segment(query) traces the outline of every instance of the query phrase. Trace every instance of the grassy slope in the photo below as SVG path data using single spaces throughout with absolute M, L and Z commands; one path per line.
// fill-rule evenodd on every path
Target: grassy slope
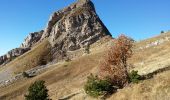
M 136 71 L 137 70 L 138 70 L 140 74 L 144 74 L 152 72 L 156 70 L 157 69 L 166 67 L 170 65 L 170 57 L 169 59 L 170 53 L 170 40 L 168 41 L 167 41 L 157 46 L 153 46 L 142 50 L 139 50 L 135 51 L 135 52 L 131 59 L 130 60 L 130 64 L 131 62 L 134 66 Z M 160 36 L 159 36 L 152 38 L 139 42 L 134 45 L 136 45 L 135 48 L 143 47 L 150 43 L 155 41 L 158 40 L 164 39 L 166 37 L 170 37 L 170 32 L 168 33 L 161 34 Z
M 98 65 L 99 63 L 100 58 L 102 58 L 104 52 L 103 52 L 105 45 L 108 45 L 107 43 L 105 44 L 105 41 L 109 40 L 107 39 L 103 39 L 104 44 L 101 43 L 103 42 L 98 42 L 94 45 L 96 46 L 93 45 L 91 51 L 90 49 L 91 54 L 82 56 L 79 58 L 67 63 L 64 63 L 64 62 L 58 65 L 53 65 L 46 72 L 31 79 L 26 80 L 26 79 L 19 81 L 7 87 L 3 88 L 0 89 L 0 100 L 12 99 L 17 100 L 23 100 L 23 97 L 27 90 L 27 89 L 31 83 L 32 83 L 36 80 L 45 80 L 48 87 L 50 91 L 49 92 L 50 95 L 52 99 L 56 98 L 61 97 L 67 94 L 69 94 L 73 92 L 75 90 L 82 88 L 83 84 L 86 79 L 87 75 L 89 75 L 90 71 Z M 18 60 L 16 60 L 11 63 L 18 63 Z M 40 50 L 39 47 L 38 50 Z M 96 47 L 97 45 L 97 48 L 94 47 Z M 34 51 L 29 51 L 32 52 Z
M 142 82 L 141 82 L 138 84 L 133 84 L 120 90 L 115 94 L 114 94 L 108 99 L 111 100 L 169 100 L 170 98 L 170 71 L 167 71 L 162 73 L 158 75 L 157 75 L 152 79 L 146 80 Z
M 3 98 L 0 98 L 1 99 L 5 98 L 4 100 L 13 98 L 14 96 L 15 98 L 14 100 L 23 100 L 23 95 L 26 91 L 29 85 L 36 80 L 44 80 L 46 81 L 46 85 L 48 86 L 50 94 L 51 97 L 54 98 L 66 95 L 67 94 L 73 92 L 73 90 L 77 88 L 77 89 L 83 86 L 82 83 L 85 81 L 86 77 L 94 67 L 96 67 L 99 61 L 102 56 L 102 53 L 98 53 L 96 54 L 88 55 L 80 57 L 80 58 L 70 62 L 61 64 L 62 65 L 56 65 L 52 67 L 46 72 L 38 76 L 31 79 L 25 80 L 23 80 L 12 85 L 8 87 L 0 89 L 0 97 L 3 96 Z M 16 99 L 16 96 L 19 96 L 18 99 Z
M 9 63 L 4 67 L 2 68 L 7 68 L 7 67 L 11 69 L 13 73 L 19 73 L 27 70 L 42 64 L 43 59 L 44 60 L 48 60 L 50 56 L 49 54 L 50 50 L 51 47 L 49 42 L 46 40 L 44 41 L 38 45 L 33 48 L 32 50 L 17 58 L 11 62 Z
M 102 44 L 98 43 L 99 46 L 93 48 L 90 55 L 86 55 L 72 61 L 68 63 L 64 63 L 59 65 L 55 65 L 49 69 L 49 70 L 42 74 L 38 76 L 31 79 L 26 80 L 26 79 L 18 82 L 5 88 L 1 88 L 0 91 L 0 99 L 5 100 L 11 99 L 16 100 L 23 100 L 23 96 L 26 92 L 27 89 L 30 84 L 36 80 L 38 80 L 42 79 L 46 81 L 46 84 L 49 90 L 50 97 L 55 100 L 56 99 L 64 96 L 81 90 L 87 76 L 90 72 L 95 72 L 98 64 L 104 54 L 107 47 L 105 44 Z M 147 80 L 146 80 L 138 84 L 134 84 L 124 88 L 124 89 L 118 91 L 117 93 L 110 97 L 110 100 L 156 100 L 167 100 L 166 98 L 170 97 L 170 88 L 169 83 L 170 85 L 170 79 L 168 76 L 170 75 L 170 71 L 169 71 L 156 75 L 153 79 Z M 139 73 L 152 71 L 158 69 L 160 64 L 164 67 L 170 64 L 169 63 L 170 58 L 168 57 L 170 49 L 168 45 L 169 45 L 169 42 L 165 42 L 159 46 L 157 46 L 149 48 L 142 50 L 135 51 L 133 57 L 128 61 L 135 65 L 135 70 L 139 70 Z M 168 34 L 162 34 L 162 35 L 155 38 L 153 38 L 136 43 L 136 47 L 134 48 L 138 48 L 156 40 L 164 37 L 164 35 L 170 35 L 170 33 L 166 33 Z M 77 100 L 81 100 L 82 98 L 86 98 L 86 100 L 91 100 L 88 98 L 85 97 L 87 96 L 83 93 L 79 93 L 81 94 L 74 96 L 76 97 L 72 97 Z M 142 62 L 145 62 L 144 65 L 139 64 Z
M 169 100 L 170 98 L 170 71 L 167 71 L 157 75 L 152 79 L 146 80 L 137 84 L 133 84 L 129 86 L 124 88 L 125 89 L 120 90 L 115 94 L 110 97 L 109 100 Z M 167 41 L 157 46 L 150 47 L 146 49 L 135 51 L 134 55 L 133 56 L 130 60 L 131 63 L 135 65 L 134 68 L 135 66 L 134 70 L 138 70 L 140 74 L 144 74 L 152 72 L 158 69 L 170 66 L 170 57 L 169 59 L 170 53 L 170 49 L 169 44 L 170 46 L 170 41 Z M 152 38 L 136 43 L 135 49 L 136 48 L 143 47 L 150 43 L 155 41 L 158 40 L 165 39 L 165 37 L 170 37 L 170 32 L 168 32 Z
M 131 84 L 128 86 L 124 88 L 117 91 L 118 92 L 112 95 L 112 96 L 107 99 L 110 100 L 169 100 L 170 98 L 170 71 L 166 71 L 158 74 L 154 76 L 154 78 L 142 81 L 138 84 Z M 165 37 L 169 37 L 170 36 L 170 32 L 167 33 L 163 34 L 162 34 L 158 36 L 145 40 L 135 43 L 134 52 L 133 56 L 132 57 L 129 61 L 135 68 L 131 68 L 131 69 L 138 70 L 140 74 L 144 74 L 152 72 L 159 69 L 160 68 L 164 68 L 168 66 L 170 66 L 170 57 L 169 59 L 170 53 L 170 49 L 169 44 L 170 46 L 170 41 L 165 42 L 157 46 L 150 47 L 146 49 L 140 50 L 135 50 L 139 48 L 139 47 L 143 47 L 150 43 L 157 41 L 155 40 L 165 39 Z M 82 93 L 75 96 L 70 100 L 81 100 L 85 98 L 87 98 L 84 100 L 94 100 L 94 98 L 85 97 L 87 96 L 83 93 Z M 144 64 L 141 64 L 141 62 L 144 62 Z

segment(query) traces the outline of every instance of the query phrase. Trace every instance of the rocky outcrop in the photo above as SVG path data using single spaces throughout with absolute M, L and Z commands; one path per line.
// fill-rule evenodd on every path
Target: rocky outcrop
M 44 39 L 48 39 L 50 42 L 52 46 L 51 54 L 57 59 L 62 59 L 62 57 L 66 55 L 68 51 L 74 51 L 76 50 L 92 44 L 104 37 L 108 35 L 111 36 L 110 32 L 109 32 L 100 19 L 96 13 L 94 6 L 94 4 L 89 0 L 79 0 L 75 3 L 74 3 L 68 7 L 67 7 L 52 14 L 46 27 L 43 31 L 31 33 L 29 35 L 21 45 L 20 51 L 24 49 L 22 48 L 32 48 L 35 44 L 40 42 L 44 40 Z M 2 63 L 3 61 L 4 63 L 4 59 L 8 59 L 10 58 L 6 55 L 0 58 Z M 18 56 L 24 53 L 25 52 L 20 53 L 16 55 Z M 11 55 L 15 55 L 15 53 Z
M 30 48 L 31 47 L 40 40 L 42 35 L 44 31 L 42 30 L 39 32 L 30 33 L 25 40 L 21 45 L 20 47 L 23 48 Z
M 73 4 L 70 6 L 59 11 L 54 13 L 51 17 L 43 35 L 42 38 L 43 39 L 50 36 L 50 42 L 54 45 L 58 44 L 62 44 L 62 40 L 64 43 L 65 49 L 74 50 L 81 47 L 83 45 L 87 43 L 93 43 L 98 40 L 102 37 L 106 35 L 111 35 L 107 29 L 101 21 L 97 15 L 93 4 L 90 0 L 78 0 L 78 2 Z
M 23 54 L 29 50 L 31 49 L 29 48 L 18 48 L 14 49 L 10 51 L 6 54 L 0 57 L 0 65 L 8 62 L 19 56 Z
M 2 55 L 4 56 L 0 56 L 0 65 L 7 61 L 7 55 Z
M 169 42 L 170 41 L 170 37 L 168 36 L 161 38 L 157 40 L 153 41 L 149 43 L 144 46 L 140 47 L 137 49 L 135 50 L 141 50 L 152 47 L 160 45 L 166 42 Z
M 54 13 L 50 18 L 49 22 L 46 27 L 44 32 L 41 38 L 41 40 L 48 37 L 50 42 L 54 48 L 54 50 L 53 50 L 58 57 L 62 52 L 73 51 L 81 48 L 85 46 L 85 45 L 89 45 L 97 41 L 101 38 L 107 35 L 111 35 L 110 33 L 104 25 L 96 13 L 94 6 L 94 4 L 89 0 L 78 0 L 77 2 L 62 10 L 60 10 Z

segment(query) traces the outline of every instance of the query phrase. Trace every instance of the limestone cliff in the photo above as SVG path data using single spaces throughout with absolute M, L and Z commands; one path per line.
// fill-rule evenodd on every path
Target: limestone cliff
M 63 55 L 63 52 L 73 51 L 81 48 L 87 45 L 90 45 L 101 39 L 103 37 L 108 35 L 111 36 L 110 32 L 109 32 L 100 19 L 96 13 L 94 6 L 94 4 L 89 0 L 78 0 L 77 2 L 71 5 L 70 6 L 56 12 L 51 16 L 49 21 L 41 38 L 42 41 L 45 38 L 49 38 L 49 40 L 51 44 L 53 47 L 52 54 L 58 59 L 59 59 L 58 55 L 59 56 Z
M 20 47 L 23 48 L 30 48 L 31 47 L 40 40 L 42 35 L 44 31 L 42 30 L 39 32 L 30 33 L 21 45 Z
M 50 42 L 52 46 L 51 54 L 57 59 L 61 59 L 58 57 L 64 54 L 63 53 L 70 51 L 74 51 L 83 47 L 87 45 L 90 45 L 101 39 L 103 37 L 107 36 L 107 35 L 111 36 L 110 32 L 109 32 L 96 13 L 94 5 L 90 0 L 78 0 L 77 2 L 63 9 L 53 13 L 50 18 L 48 23 L 44 30 L 44 31 L 37 32 L 31 33 L 29 35 L 21 45 L 20 47 L 23 48 L 32 48 L 35 44 L 40 42 L 44 40 L 44 39 L 48 39 Z M 4 61 L 0 59 L 0 63 Z M 5 57 L 0 57 L 3 58 Z
M 12 60 L 21 55 L 30 50 L 30 48 L 17 48 L 15 49 L 14 49 L 10 51 L 6 54 L 2 56 L 0 56 L 0 65 L 3 64 L 7 63 Z

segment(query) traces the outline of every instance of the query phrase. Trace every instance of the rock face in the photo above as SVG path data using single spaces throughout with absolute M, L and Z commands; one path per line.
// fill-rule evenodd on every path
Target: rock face
M 40 42 L 44 40 L 44 39 L 48 39 L 50 42 L 52 46 L 51 54 L 57 58 L 55 59 L 59 59 L 69 51 L 73 51 L 84 47 L 88 45 L 88 46 L 94 43 L 104 37 L 108 35 L 111 36 L 110 32 L 109 32 L 100 19 L 96 13 L 94 6 L 94 4 L 89 0 L 79 0 L 75 3 L 74 3 L 68 7 L 65 8 L 54 13 L 50 18 L 44 31 L 37 32 L 31 33 L 29 35 L 21 45 L 19 49 L 19 50 L 23 50 L 23 48 L 31 48 L 38 42 Z M 9 59 L 8 55 L 6 55 L 0 58 L 1 62 L 5 61 L 3 60 L 5 59 Z M 25 52 L 21 52 L 16 56 L 23 54 Z M 16 53 L 13 51 L 14 52 L 11 54 L 15 56 Z
M 20 47 L 23 48 L 30 48 L 31 47 L 40 40 L 42 35 L 44 31 L 42 30 L 39 32 L 30 33 L 25 40 L 21 45 Z
M 63 52 L 72 51 L 79 49 L 85 46 L 85 45 L 89 45 L 97 41 L 101 38 L 107 35 L 111 35 L 110 33 L 104 25 L 96 13 L 94 6 L 94 4 L 89 0 L 78 0 L 77 2 L 62 10 L 60 10 L 54 13 L 50 18 L 49 23 L 48 23 L 42 36 L 41 39 L 42 40 L 45 38 L 49 37 L 49 40 L 53 47 L 54 47 L 54 51 L 58 51 L 59 52 L 54 52 L 58 55 Z
M 15 49 L 14 49 L 10 51 L 6 54 L 0 57 L 0 65 L 4 63 L 6 63 L 19 56 L 23 54 L 29 50 L 31 49 L 29 48 L 17 48 Z
M 102 37 L 107 35 L 111 35 L 107 29 L 96 14 L 95 9 L 93 3 L 89 0 L 79 0 L 79 1 L 64 9 L 54 13 L 51 17 L 48 24 L 42 37 L 42 39 L 50 36 L 50 41 L 53 46 L 55 45 L 62 44 L 65 49 L 73 50 L 77 49 L 81 47 L 85 44 L 87 43 L 91 44 L 98 40 Z

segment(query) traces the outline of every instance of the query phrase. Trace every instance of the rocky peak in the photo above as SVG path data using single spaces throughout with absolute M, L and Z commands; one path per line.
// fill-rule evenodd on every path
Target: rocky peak
M 53 26 L 57 24 L 57 22 L 58 22 L 62 19 L 63 19 L 71 13 L 80 11 L 81 13 L 81 10 L 84 10 L 88 8 L 90 10 L 95 11 L 94 4 L 89 0 L 79 0 L 75 3 L 74 3 L 71 5 L 63 9 L 53 13 L 50 17 L 49 22 L 48 22 L 46 27 L 45 30 L 45 31 L 41 39 L 43 40 L 43 39 L 48 37 L 50 36 L 50 32 L 52 31 Z
M 79 47 L 87 42 L 92 43 L 92 40 L 94 43 L 94 39 L 96 41 L 100 38 L 106 35 L 111 35 L 107 29 L 97 15 L 95 10 L 94 5 L 90 0 L 78 0 L 77 2 L 71 5 L 70 6 L 56 12 L 51 16 L 46 28 L 45 29 L 44 33 L 41 38 L 42 39 L 47 38 L 45 37 L 50 37 L 50 41 L 52 45 L 54 45 L 61 42 L 62 41 L 68 41 L 72 44 L 67 44 L 70 45 L 78 46 L 74 48 L 79 48 Z M 68 40 L 65 40 L 66 39 Z
M 77 2 L 63 9 L 56 12 L 51 16 L 46 28 L 41 38 L 42 39 L 48 37 L 50 42 L 53 47 L 53 55 L 56 57 L 62 55 L 63 52 L 73 51 L 78 49 L 82 48 L 87 45 L 90 45 L 101 39 L 103 37 L 107 36 L 107 35 L 111 36 L 110 32 L 109 32 L 96 13 L 94 6 L 94 4 L 89 0 L 78 0 Z
M 76 4 L 78 6 L 76 7 L 81 7 L 85 5 L 87 5 L 85 6 L 89 5 L 94 8 L 94 4 L 90 1 L 92 0 L 78 0 Z
M 40 40 L 42 35 L 44 31 L 42 29 L 40 32 L 36 32 L 32 33 L 29 34 L 21 45 L 20 47 L 23 48 L 30 48 L 31 47 Z
M 57 58 L 55 59 L 60 59 L 59 57 L 65 53 L 69 51 L 74 51 L 81 48 L 85 47 L 86 45 L 90 45 L 94 43 L 104 37 L 108 35 L 111 36 L 110 32 L 109 32 L 96 13 L 94 5 L 90 0 L 78 0 L 78 1 L 63 9 L 53 13 L 50 18 L 45 29 L 39 32 L 30 33 L 28 36 L 20 46 L 20 50 L 23 50 L 23 48 L 32 48 L 35 44 L 39 43 L 45 39 L 49 40 L 52 46 L 51 54 Z M 1 59 L 3 58 L 0 62 L 4 62 L 4 61 L 4 57 L 6 60 L 6 56 L 4 56 L 0 58 Z M 16 55 L 18 56 L 22 54 L 26 52 L 24 51 Z M 14 57 L 15 55 L 17 53 L 14 53 Z M 14 52 L 16 51 L 11 51 Z
M 87 3 L 92 1 L 89 0 L 78 0 L 78 2 L 83 3 Z

